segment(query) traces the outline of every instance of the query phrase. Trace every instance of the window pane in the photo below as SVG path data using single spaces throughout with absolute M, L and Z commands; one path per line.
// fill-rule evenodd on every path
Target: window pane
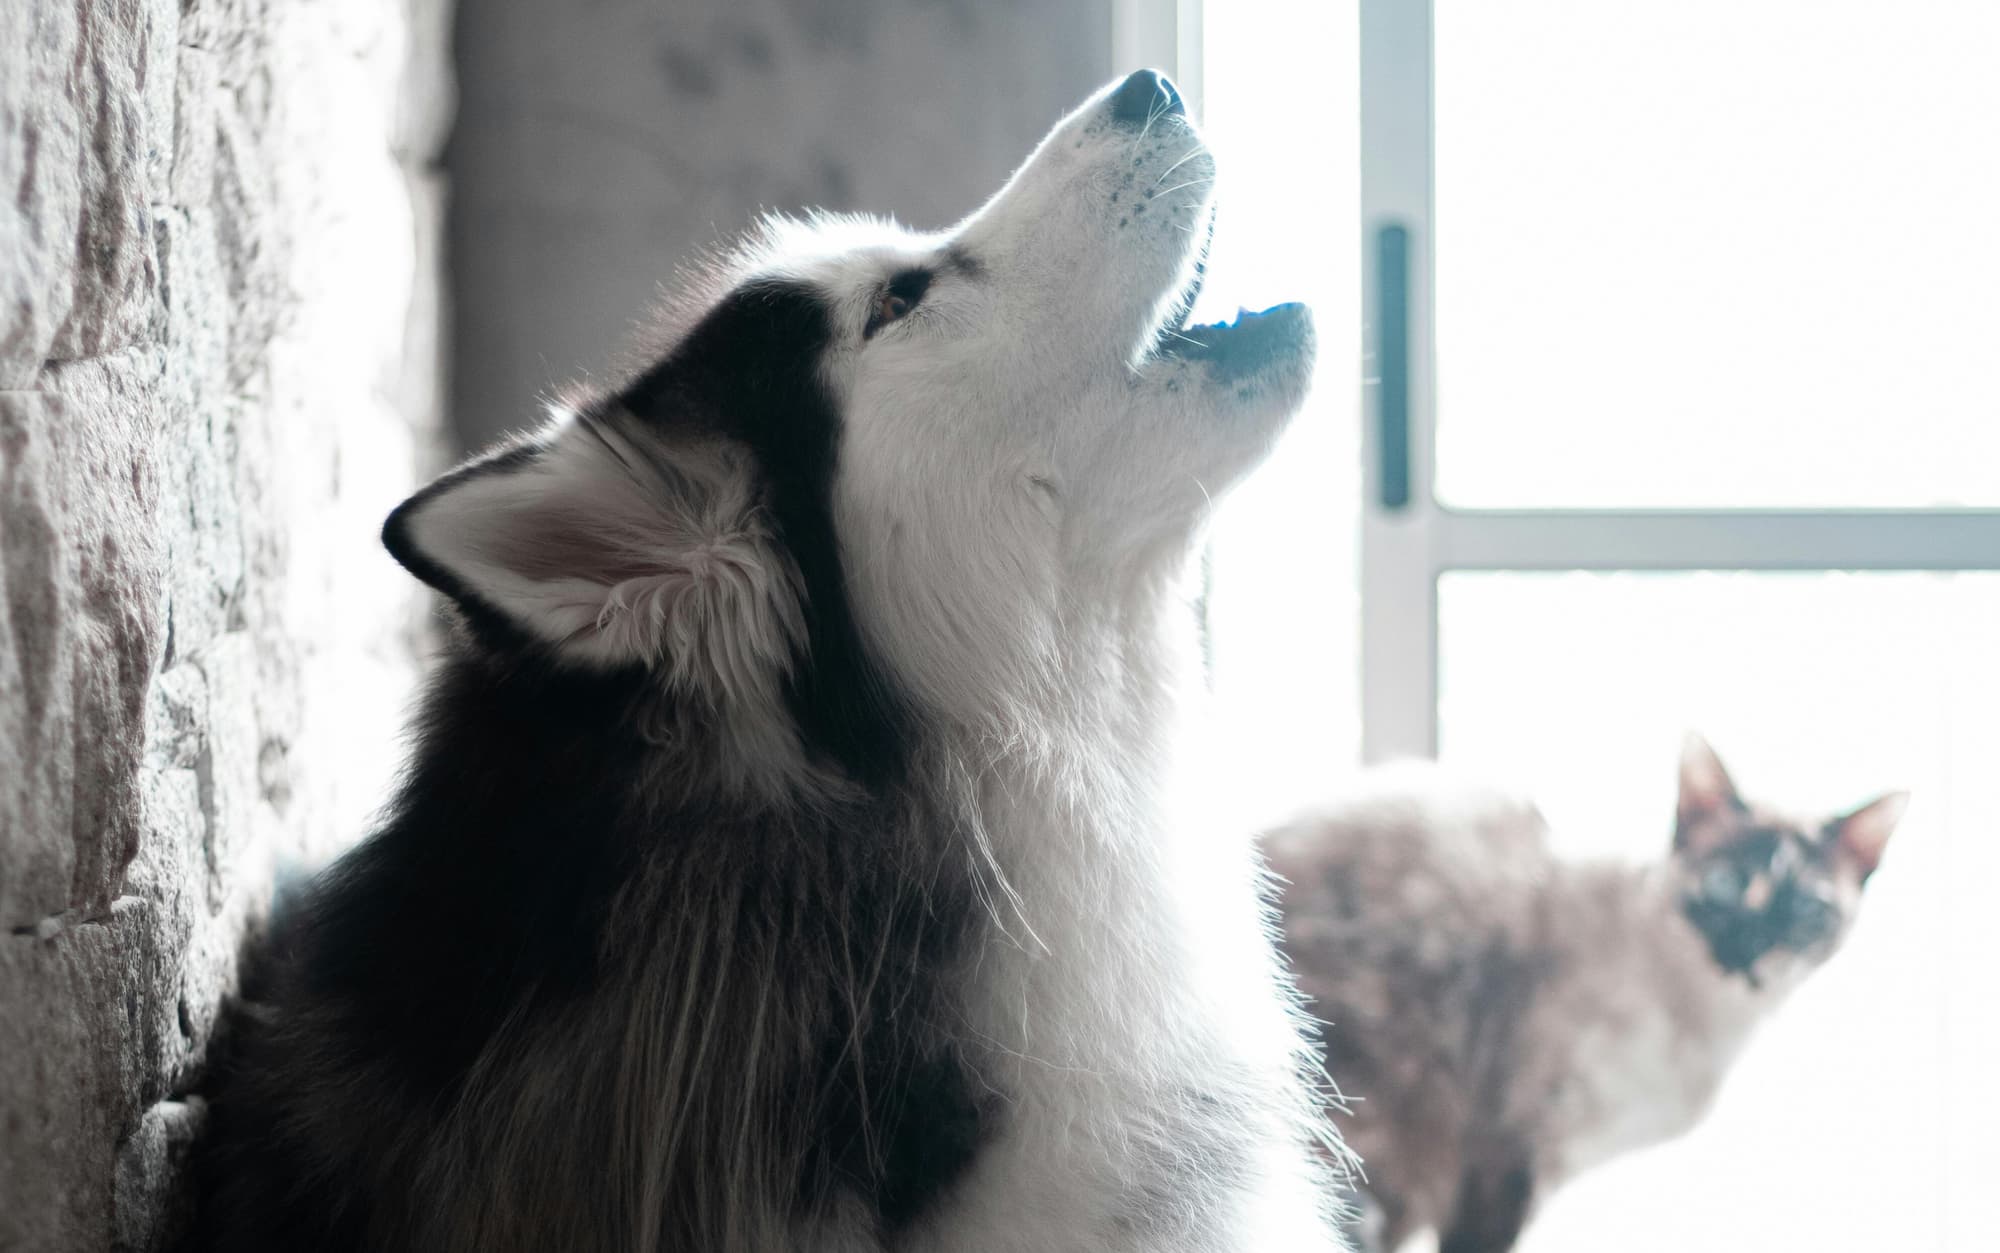
M 1435 0 L 1435 180 L 1439 496 L 1451 504 L 1490 507 L 1980 506 L 2000 504 L 2000 71 L 2000 5 L 1986 0 L 1518 0 Z
M 1203 119 L 1219 163 L 1218 222 L 1196 321 L 1211 321 L 1294 298 L 1312 304 L 1321 347 L 1313 394 L 1265 467 L 1222 504 L 1211 529 L 1209 626 L 1216 737 L 1239 821 L 1282 820 L 1358 756 L 1358 361 L 1340 347 L 1358 343 L 1358 103 L 1357 20 L 1353 0 L 1240 0 L 1204 10 Z M 1302 161 L 1295 119 L 1317 116 L 1311 159 Z
M 1662 855 L 1670 837 L 1678 738 L 1689 727 L 1708 734 L 1747 793 L 1809 813 L 1834 811 L 1896 786 L 1914 788 L 1916 803 L 1873 882 L 1852 940 L 1753 1041 L 1706 1123 L 1680 1142 L 1615 1162 L 1560 1193 L 1522 1246 L 1524 1253 L 1679 1253 L 1687 1248 L 1952 1251 L 2000 1247 L 2000 1147 L 1988 1130 L 2000 1114 L 2000 1009 L 1991 993 L 2000 922 L 1990 897 L 2000 878 L 2000 717 L 2000 656 L 1991 643 L 2000 620 L 2000 576 L 1897 574 L 1453 574 L 1440 581 L 1440 731 L 1442 756 L 1535 794 L 1568 854 L 1641 860 Z

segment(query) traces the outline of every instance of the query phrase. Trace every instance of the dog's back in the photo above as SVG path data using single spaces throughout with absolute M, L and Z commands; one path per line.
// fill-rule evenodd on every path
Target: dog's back
M 914 794 L 823 804 L 806 813 L 719 802 L 673 774 L 635 722 L 634 677 L 495 665 L 475 657 L 451 662 L 429 697 L 416 766 L 386 827 L 327 874 L 274 933 L 260 1002 L 244 1006 L 214 1100 L 205 1243 L 216 1249 L 771 1248 L 833 1210 L 837 1192 L 851 1189 L 893 1228 L 958 1173 L 976 1140 L 982 1109 L 943 1029 L 944 985 L 976 920 L 962 846 Z

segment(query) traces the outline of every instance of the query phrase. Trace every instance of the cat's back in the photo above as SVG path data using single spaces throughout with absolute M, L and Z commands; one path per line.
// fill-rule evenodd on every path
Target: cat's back
M 1533 950 L 1551 867 L 1544 820 L 1530 801 L 1430 763 L 1410 762 L 1365 771 L 1348 789 L 1266 835 L 1263 848 L 1281 880 L 1282 941 L 1313 1014 L 1331 1025 L 1326 1036 L 1329 1063 L 1338 1081 L 1351 1090 L 1426 1089 L 1441 1096 L 1472 1079 L 1477 1060 L 1454 1049 L 1452 1042 L 1489 1037 L 1493 1023 L 1474 1021 L 1521 956 Z
M 1285 880 L 1285 916 L 1343 932 L 1391 921 L 1422 922 L 1433 935 L 1508 926 L 1507 905 L 1523 904 L 1550 872 L 1546 822 L 1529 800 L 1429 762 L 1403 762 L 1367 771 L 1341 792 L 1265 836 L 1264 849 L 1274 871 Z
M 1505 1121 L 1486 1103 L 1493 1073 L 1506 1070 L 1521 1043 L 1517 1010 L 1538 975 L 1540 922 L 1554 871 L 1541 814 L 1523 798 L 1428 763 L 1404 763 L 1368 771 L 1343 792 L 1266 835 L 1263 847 L 1281 879 L 1282 941 L 1311 1013 L 1324 1023 L 1323 1042 L 1329 1072 L 1354 1103 L 1334 1119 L 1363 1161 L 1373 1202 L 1392 1241 L 1450 1214 L 1465 1159 L 1478 1152 L 1481 1129 Z

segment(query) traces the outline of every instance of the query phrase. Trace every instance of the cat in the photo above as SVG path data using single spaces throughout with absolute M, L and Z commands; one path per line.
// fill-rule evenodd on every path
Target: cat
M 1698 1121 L 1752 1030 L 1839 947 L 1856 917 L 1862 893 L 1907 805 L 1908 793 L 1892 792 L 1831 820 L 1802 822 L 1743 799 L 1713 749 L 1693 734 L 1682 748 L 1675 833 L 1668 857 L 1644 867 L 1562 862 L 1547 850 L 1545 822 L 1531 805 L 1459 780 L 1425 762 L 1381 768 L 1356 795 L 1266 835 L 1265 852 L 1282 881 L 1282 938 L 1313 1013 L 1324 1022 L 1328 1070 L 1353 1103 L 1335 1116 L 1366 1175 L 1356 1194 L 1360 1248 L 1389 1253 L 1419 1231 L 1436 1231 L 1441 1253 L 1503 1253 L 1554 1188 L 1609 1157 L 1682 1134 Z

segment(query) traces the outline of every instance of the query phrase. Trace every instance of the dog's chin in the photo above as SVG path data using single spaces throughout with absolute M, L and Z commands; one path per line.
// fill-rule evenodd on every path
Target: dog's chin
M 1268 458 L 1306 398 L 1317 354 L 1312 315 L 1303 304 L 1285 304 L 1254 313 L 1244 311 L 1226 322 L 1185 327 L 1177 333 L 1174 348 L 1161 352 L 1162 363 L 1198 396 L 1187 454 L 1201 462 L 1201 480 L 1207 493 L 1218 496 L 1231 490 Z
M 1303 304 L 1287 303 L 1258 312 L 1241 311 L 1229 321 L 1178 329 L 1159 353 L 1164 363 L 1193 377 L 1227 443 L 1240 444 L 1258 461 L 1305 400 L 1316 357 L 1316 339 L 1311 311 Z

